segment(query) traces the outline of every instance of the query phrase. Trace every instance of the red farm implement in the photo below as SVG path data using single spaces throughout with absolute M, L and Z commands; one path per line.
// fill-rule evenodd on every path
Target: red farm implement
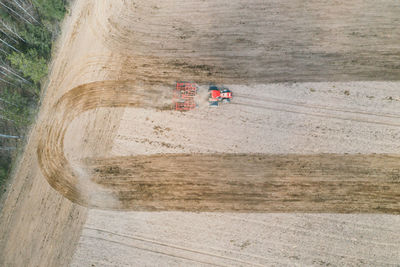
M 196 83 L 186 82 L 176 82 L 176 87 L 173 94 L 173 101 L 175 110 L 182 111 L 188 111 L 193 109 L 196 107 L 195 98 L 195 97 L 197 93 L 198 87 Z

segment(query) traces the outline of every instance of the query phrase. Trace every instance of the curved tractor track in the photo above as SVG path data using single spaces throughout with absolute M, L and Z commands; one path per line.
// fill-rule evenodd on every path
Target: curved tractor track
M 43 134 L 37 150 L 39 162 L 43 173 L 50 185 L 71 201 L 81 205 L 93 208 L 121 210 L 175 210 L 198 211 L 242 211 L 263 212 L 267 211 L 292 212 L 364 212 L 400 214 L 400 175 L 399 156 L 389 155 L 345 155 L 331 154 L 309 155 L 227 154 L 173 154 L 104 158 L 88 158 L 81 161 L 78 166 L 69 162 L 64 154 L 64 137 L 70 123 L 81 114 L 95 108 L 116 108 L 120 107 L 165 109 L 170 97 L 165 91 L 161 82 L 150 83 L 137 80 L 127 81 L 103 81 L 81 85 L 69 91 L 57 101 L 49 118 L 43 127 Z

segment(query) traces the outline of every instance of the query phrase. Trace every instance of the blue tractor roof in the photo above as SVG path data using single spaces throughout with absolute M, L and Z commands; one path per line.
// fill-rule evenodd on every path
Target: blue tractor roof
M 214 85 L 210 85 L 209 90 L 210 91 L 215 90 L 219 90 L 217 86 Z

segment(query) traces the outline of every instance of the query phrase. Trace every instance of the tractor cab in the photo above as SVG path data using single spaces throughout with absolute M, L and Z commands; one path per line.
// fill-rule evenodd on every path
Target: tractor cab
M 232 96 L 233 96 L 231 91 L 229 89 L 225 88 L 221 90 L 221 94 L 220 95 L 223 102 L 230 102 L 232 98 Z
M 218 88 L 218 87 L 214 85 L 210 85 L 209 90 L 209 105 L 214 107 L 218 106 L 219 102 L 230 102 L 230 101 L 232 98 L 232 93 L 229 89 L 225 88 Z

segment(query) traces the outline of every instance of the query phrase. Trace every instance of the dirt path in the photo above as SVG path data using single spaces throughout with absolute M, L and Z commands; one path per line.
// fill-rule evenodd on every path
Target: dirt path
M 81 61 L 93 52 L 108 54 L 108 50 L 100 45 L 93 45 L 92 39 L 85 38 L 91 33 L 88 31 L 86 21 L 90 13 L 91 5 L 82 1 L 76 1 L 72 7 L 72 13 L 68 15 L 63 26 L 63 33 L 58 42 L 57 52 L 53 61 L 48 83 L 36 124 L 32 129 L 19 165 L 15 172 L 7 197 L 3 205 L 0 220 L 0 266 L 67 266 L 70 262 L 80 236 L 82 225 L 85 221 L 87 216 L 87 209 L 70 202 L 51 187 L 42 174 L 37 158 L 37 147 L 42 134 L 40 130 L 48 114 L 52 112 L 51 108 L 61 95 L 73 87 L 91 80 L 98 80 L 107 79 L 108 75 L 119 74 L 119 67 L 112 70 L 104 69 L 102 64 L 93 64 L 89 61 Z M 103 145 L 97 148 L 89 147 L 79 150 L 85 155 L 107 152 L 110 147 L 106 145 L 112 140 L 112 131 L 105 131 L 98 139 Z M 98 111 L 92 120 L 103 126 L 110 120 L 119 123 L 118 117 L 121 111 Z M 91 127 L 81 127 L 77 137 L 91 134 L 95 128 Z M 82 63 L 81 67 L 74 68 L 78 62 Z M 81 49 L 85 46 L 89 49 Z M 107 66 L 107 61 L 103 62 Z

